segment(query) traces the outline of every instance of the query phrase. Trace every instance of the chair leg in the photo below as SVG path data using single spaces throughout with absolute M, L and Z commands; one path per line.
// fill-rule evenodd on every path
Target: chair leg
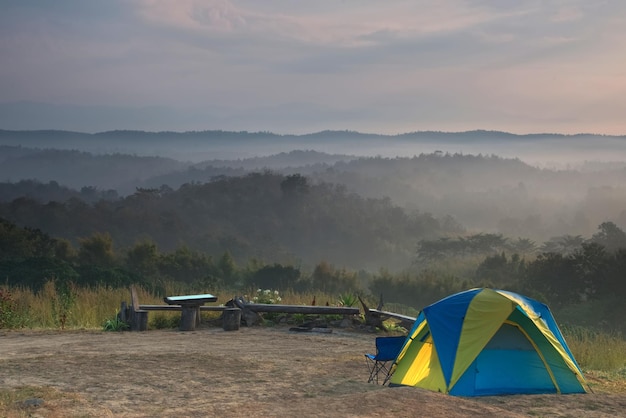
M 385 377 L 383 382 L 383 386 L 386 383 L 389 377 L 390 370 L 387 366 L 388 361 L 380 361 L 372 360 L 366 356 L 366 361 L 368 368 L 370 374 L 368 379 L 368 383 L 374 383 L 379 384 L 379 374 L 384 373 Z
M 379 374 L 383 373 L 386 375 L 388 371 L 387 366 L 386 367 L 387 362 L 381 362 L 383 361 L 379 362 L 379 365 L 377 373 L 377 377 L 376 379 L 378 385 L 379 383 Z M 384 385 L 384 380 L 383 383 Z
M 383 386 L 388 384 L 393 374 L 392 370 L 393 364 L 392 364 L 387 371 L 385 378 L 383 382 Z
M 368 383 L 372 383 L 375 377 L 376 373 L 376 362 L 372 360 L 368 357 L 366 356 L 365 358 L 368 369 L 369 375 L 368 379 Z

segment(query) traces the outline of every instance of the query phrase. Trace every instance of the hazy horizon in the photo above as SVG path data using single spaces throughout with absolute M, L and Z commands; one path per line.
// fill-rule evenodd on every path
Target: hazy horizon
M 1 129 L 0 145 L 15 145 L 30 147 L 75 150 L 99 154 L 119 153 L 146 156 L 159 156 L 197 163 L 209 160 L 234 160 L 268 156 L 295 151 L 315 151 L 330 154 L 340 154 L 358 157 L 382 157 L 386 158 L 405 157 L 437 153 L 476 155 L 494 155 L 505 158 L 515 158 L 541 168 L 568 168 L 590 162 L 626 162 L 626 137 L 583 134 L 570 135 L 552 134 L 539 134 L 531 136 L 518 135 L 500 131 L 470 131 L 455 133 L 429 131 L 415 132 L 398 135 L 386 135 L 349 131 L 324 131 L 308 134 L 277 134 L 269 132 L 203 131 L 162 131 L 158 132 L 117 130 L 94 133 L 71 131 L 35 130 L 5 130 Z M 49 136 L 40 133 L 49 131 Z

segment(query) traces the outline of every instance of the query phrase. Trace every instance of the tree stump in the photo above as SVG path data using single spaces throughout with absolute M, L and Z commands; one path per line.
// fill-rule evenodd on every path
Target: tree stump
M 142 310 L 135 310 L 131 312 L 131 331 L 146 331 L 148 322 L 148 311 Z
M 228 308 L 223 311 L 222 317 L 223 325 L 223 331 L 228 331 L 239 330 L 240 325 L 241 321 L 241 309 L 237 308 Z
M 129 314 L 129 310 L 125 301 L 122 301 L 121 304 L 120 310 L 117 315 L 118 320 L 122 322 L 128 323 L 130 315 Z

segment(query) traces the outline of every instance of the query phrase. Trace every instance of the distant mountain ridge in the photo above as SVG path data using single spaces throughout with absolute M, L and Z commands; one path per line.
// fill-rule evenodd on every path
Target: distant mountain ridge
M 72 131 L 50 130 L 26 131 L 0 130 L 0 145 L 76 150 L 98 154 L 124 154 L 166 157 L 197 163 L 208 160 L 232 160 L 272 155 L 297 150 L 311 150 L 331 154 L 339 154 L 359 156 L 407 157 L 437 151 L 455 153 L 493 155 L 523 159 L 527 161 L 559 159 L 565 157 L 580 160 L 593 160 L 626 159 L 626 136 L 615 136 L 588 134 L 567 135 L 554 133 L 516 134 L 507 132 L 479 130 L 459 132 L 421 131 L 393 135 L 330 130 L 298 135 L 292 134 L 287 135 L 268 132 L 229 131 L 217 130 L 174 132 L 167 131 L 155 132 L 127 130 L 106 131 L 92 134 Z
M 527 134 L 520 134 L 504 131 L 479 129 L 463 131 L 437 131 L 431 130 L 407 132 L 398 134 L 383 134 L 345 130 L 325 130 L 304 134 L 281 134 L 265 131 L 232 131 L 222 130 L 180 131 L 155 131 L 133 130 L 112 130 L 90 133 L 67 130 L 14 130 L 0 129 L 0 139 L 10 136 L 19 135 L 41 135 L 57 137 L 62 136 L 73 136 L 96 137 L 100 139 L 104 137 L 122 137 L 126 138 L 130 136 L 146 138 L 147 137 L 170 137 L 174 136 L 191 138 L 196 137 L 233 137 L 242 136 L 258 138 L 324 138 L 328 137 L 341 138 L 347 138 L 356 136 L 370 138 L 419 138 L 436 136 L 443 138 L 457 137 L 459 136 L 485 138 L 500 138 L 504 137 L 515 138 L 552 138 L 585 137 L 626 138 L 626 135 L 612 135 L 588 133 L 583 132 L 574 134 L 540 132 Z

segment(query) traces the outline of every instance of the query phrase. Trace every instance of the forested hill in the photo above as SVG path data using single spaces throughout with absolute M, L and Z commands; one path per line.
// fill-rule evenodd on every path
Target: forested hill
M 252 171 L 277 170 L 291 168 L 290 172 L 310 173 L 325 169 L 340 161 L 348 161 L 357 157 L 345 155 L 334 155 L 312 151 L 296 150 L 269 156 L 227 160 L 220 159 L 204 161 L 196 164 L 180 161 L 170 158 L 124 154 L 101 154 L 72 150 L 29 148 L 22 146 L 0 146 L 0 181 L 15 183 L 24 180 L 34 180 L 45 183 L 54 182 L 73 189 L 94 188 L 122 195 L 132 194 L 138 188 L 157 188 L 165 185 L 175 189 L 186 183 L 211 181 L 214 177 L 225 176 L 240 176 Z M 11 193 L 6 194 L 0 191 L 0 201 L 18 197 Z
M 63 185 L 78 189 L 85 187 L 95 187 L 101 189 L 113 189 L 117 192 L 129 192 L 146 180 L 163 174 L 185 169 L 190 165 L 170 158 L 156 157 L 142 157 L 125 154 L 110 154 L 100 155 L 72 150 L 38 149 L 10 146 L 0 146 L 0 177 L 3 181 L 16 182 L 22 180 L 38 180 L 43 182 L 54 181 Z
M 339 185 L 363 198 L 387 199 L 407 212 L 433 213 L 438 219 L 451 218 L 468 230 L 474 232 L 502 233 L 507 236 L 528 238 L 539 242 L 565 234 L 591 236 L 600 223 L 610 220 L 622 227 L 626 226 L 626 162 L 588 163 L 561 169 L 538 168 L 519 159 L 495 156 L 437 152 L 409 157 L 358 157 L 346 154 L 331 154 L 308 150 L 298 150 L 261 157 L 206 160 L 198 163 L 184 162 L 169 158 L 118 154 L 95 154 L 77 151 L 26 148 L 22 146 L 0 146 L 0 188 L 0 201 L 9 201 L 21 197 L 30 197 L 46 202 L 52 200 L 63 202 L 72 196 L 88 202 L 94 202 L 102 198 L 109 200 L 134 194 L 137 189 L 177 190 L 183 185 L 210 182 L 226 177 L 241 177 L 249 173 L 270 171 L 277 174 L 306 176 L 310 184 L 329 183 Z M 43 188 L 38 183 L 51 183 L 49 187 Z
M 0 216 L 18 225 L 39 229 L 54 237 L 65 238 L 73 242 L 96 233 L 109 233 L 118 249 L 128 248 L 143 240 L 155 242 L 161 251 L 170 251 L 183 245 L 210 254 L 221 254 L 228 250 L 236 259 L 244 261 L 254 257 L 268 261 L 312 265 L 323 260 L 338 266 L 354 269 L 405 268 L 412 262 L 419 240 L 463 232 L 457 229 L 447 230 L 432 215 L 421 213 L 409 214 L 386 199 L 367 199 L 347 192 L 345 187 L 328 184 L 310 184 L 306 177 L 298 175 L 288 176 L 268 172 L 250 174 L 240 177 L 226 177 L 202 184 L 186 184 L 176 190 L 165 187 L 158 189 L 140 189 L 134 194 L 118 200 L 101 200 L 94 204 L 87 204 L 77 196 L 65 202 L 42 203 L 25 197 L 0 204 Z

